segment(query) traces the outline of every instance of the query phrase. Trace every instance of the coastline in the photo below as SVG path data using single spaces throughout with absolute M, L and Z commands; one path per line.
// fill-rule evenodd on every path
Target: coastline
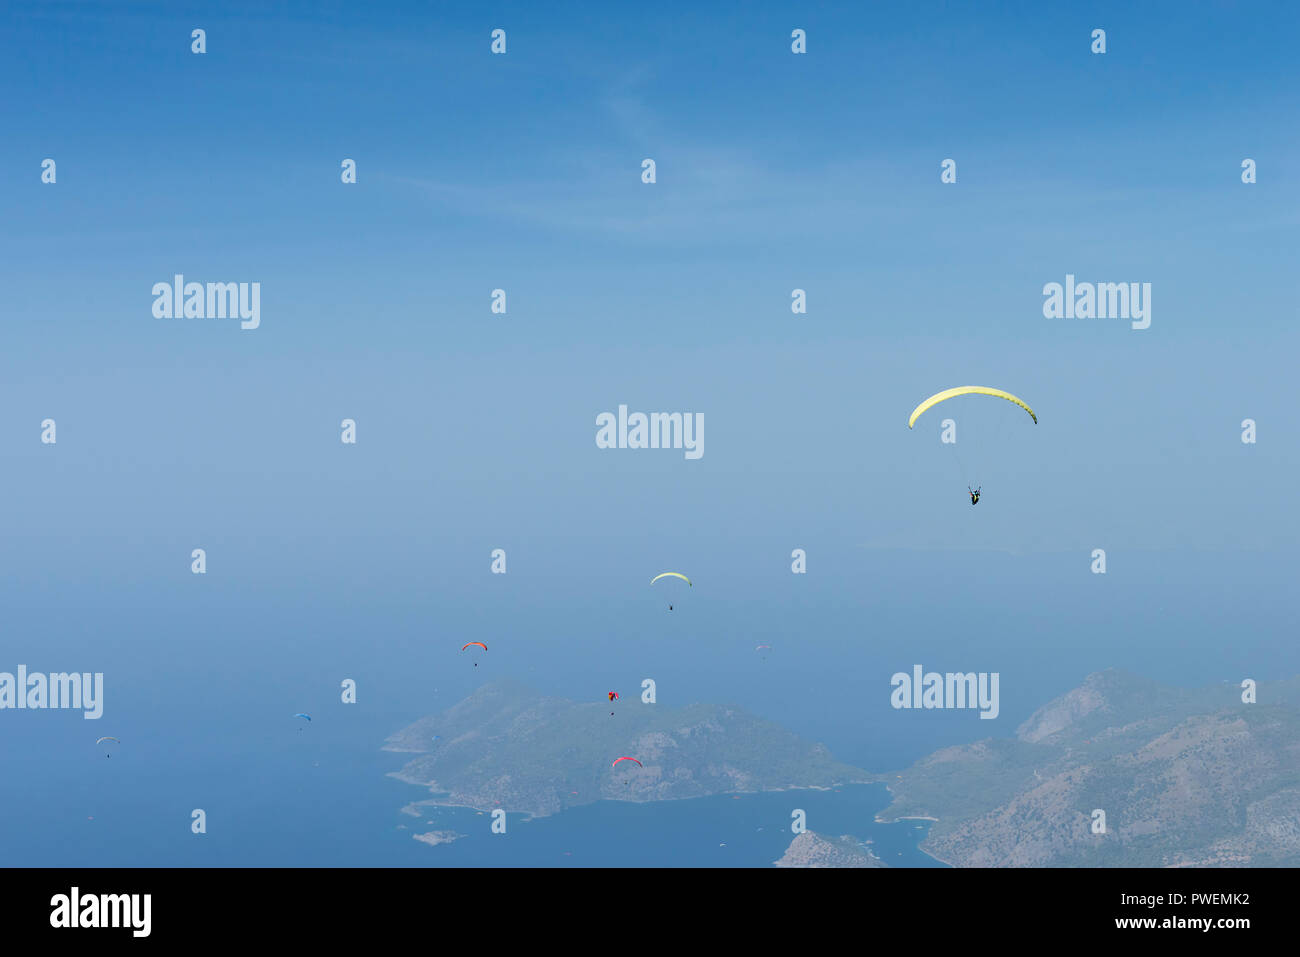
M 888 819 L 882 817 L 880 813 L 877 813 L 874 818 L 875 823 L 894 823 L 907 820 L 927 820 L 933 822 L 938 822 L 939 818 L 925 815 L 904 815 Z M 891 805 L 894 792 L 890 784 L 878 780 L 876 783 L 882 783 L 891 797 Z
M 498 806 L 484 807 L 448 801 L 442 801 L 435 799 L 429 799 L 421 801 L 411 802 L 401 810 L 406 813 L 406 808 L 417 807 L 435 807 L 471 810 L 480 813 L 487 814 L 494 810 L 503 810 L 509 815 L 523 815 L 529 820 L 549 815 L 539 815 L 529 811 L 515 810 Z M 421 820 L 428 820 L 424 816 L 420 815 Z
M 875 823 L 888 824 L 911 820 L 922 820 L 937 823 L 939 818 L 926 815 L 903 815 L 888 819 L 883 817 L 878 812 L 874 817 Z M 959 865 L 939 857 L 926 848 L 929 837 L 927 833 L 926 840 L 916 844 L 918 850 L 935 860 L 951 868 L 956 869 Z M 892 799 L 894 793 L 889 784 L 884 784 Z
M 600 797 L 567 805 L 555 811 L 546 811 L 515 809 L 498 806 L 479 806 L 431 797 L 421 801 L 410 801 L 402 810 L 409 814 L 408 808 L 423 806 L 459 808 L 486 813 L 499 808 L 512 815 L 525 815 L 527 819 L 541 819 L 574 808 L 586 806 L 603 800 L 633 803 L 657 803 L 670 801 L 695 800 L 728 795 L 740 796 L 779 792 L 806 790 L 826 792 L 842 786 L 878 783 L 870 780 L 852 780 L 826 785 L 790 785 L 749 790 L 727 790 L 687 797 L 674 797 L 640 800 L 616 797 Z M 391 777 L 403 783 L 421 788 L 431 792 L 439 786 L 436 781 L 424 781 L 405 775 L 400 770 L 387 772 L 386 776 Z

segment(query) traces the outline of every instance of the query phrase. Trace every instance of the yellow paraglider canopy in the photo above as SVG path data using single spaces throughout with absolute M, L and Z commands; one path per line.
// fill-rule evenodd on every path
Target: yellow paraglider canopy
M 997 397 L 1010 401 L 1019 406 L 1029 413 L 1035 424 L 1037 423 L 1036 413 L 1023 400 L 1008 392 L 995 388 L 976 386 L 963 386 L 942 391 L 931 396 L 919 404 L 911 414 L 908 424 L 910 430 L 922 414 L 933 406 L 948 399 L 967 394 L 979 394 Z
M 688 586 L 694 587 L 689 578 L 680 573 L 674 572 L 666 572 L 658 575 L 650 581 L 653 584 L 660 579 L 664 577 L 677 577 L 688 582 Z

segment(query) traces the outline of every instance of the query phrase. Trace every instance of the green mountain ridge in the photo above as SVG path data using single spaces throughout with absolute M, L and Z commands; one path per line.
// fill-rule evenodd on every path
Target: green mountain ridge
M 938 818 L 922 848 L 954 866 L 1294 866 L 1300 862 L 1300 677 L 1258 684 L 1258 704 L 1243 704 L 1239 686 L 1227 683 L 1203 689 L 1176 689 L 1121 671 L 1111 670 L 1090 675 L 1081 686 L 1042 707 L 1021 724 L 1013 739 L 990 739 L 934 752 L 905 771 L 874 777 L 890 786 L 894 802 L 879 815 L 883 821 L 912 815 Z M 1091 832 L 1093 810 L 1105 811 L 1106 833 Z
M 499 807 L 540 817 L 599 800 L 651 801 L 683 799 L 717 794 L 832 785 L 869 780 L 867 772 L 835 761 L 824 745 L 809 743 L 777 725 L 730 706 L 695 704 L 673 710 L 642 703 L 638 697 L 614 703 L 581 703 L 544 696 L 513 680 L 489 684 L 440 714 L 421 719 L 389 737 L 384 749 L 419 754 L 393 776 L 429 788 L 437 803 L 481 808 Z M 629 761 L 611 766 L 618 756 L 638 758 L 641 768 Z

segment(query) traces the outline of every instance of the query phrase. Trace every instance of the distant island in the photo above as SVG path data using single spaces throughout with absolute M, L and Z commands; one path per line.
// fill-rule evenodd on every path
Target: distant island
M 1091 867 L 1290 866 L 1300 865 L 1300 678 L 1258 684 L 1258 703 L 1243 704 L 1241 688 L 1231 682 L 1205 689 L 1176 689 L 1114 669 L 1089 676 L 1083 685 L 1039 709 L 1018 728 L 1014 738 L 990 739 L 937 751 L 906 770 L 874 777 L 888 786 L 894 799 L 877 820 L 922 817 L 937 819 L 920 849 L 953 866 Z M 1105 833 L 1093 833 L 1093 811 L 1105 813 Z
M 823 788 L 870 781 L 869 773 L 834 760 L 824 745 L 806 742 L 787 730 L 734 707 L 698 704 L 672 710 L 633 699 L 612 706 L 547 697 L 515 681 L 491 683 L 442 713 L 419 720 L 389 737 L 383 750 L 418 754 L 392 777 L 430 789 L 431 799 L 420 803 L 488 809 L 498 808 L 540 817 L 601 800 L 645 802 L 694 798 L 720 794 L 803 788 Z M 621 756 L 635 757 L 642 765 L 621 761 L 616 769 L 610 765 Z
M 778 867 L 830 868 L 883 868 L 888 866 L 869 851 L 861 847 L 857 839 L 850 835 L 843 835 L 838 838 L 829 838 L 807 831 L 795 837 L 781 859 L 773 863 Z

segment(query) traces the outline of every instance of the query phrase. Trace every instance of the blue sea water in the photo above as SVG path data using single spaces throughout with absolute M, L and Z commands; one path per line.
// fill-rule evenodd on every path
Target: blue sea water
M 697 799 L 650 803 L 602 801 L 542 819 L 508 821 L 506 834 L 491 834 L 488 815 L 466 808 L 422 808 L 426 818 L 408 825 L 410 829 L 453 831 L 465 835 L 452 843 L 425 847 L 429 866 L 757 867 L 770 866 L 783 854 L 793 838 L 792 815 L 797 808 L 805 812 L 808 829 L 831 838 L 850 833 L 889 866 L 912 867 L 945 866 L 916 848 L 929 830 L 929 821 L 909 820 L 880 824 L 872 819 L 889 801 L 884 785 L 849 785 L 828 791 L 803 790 L 739 795 L 720 795 Z
M 809 829 L 832 837 L 851 833 L 891 866 L 940 866 L 916 847 L 928 831 L 929 821 L 876 822 L 873 816 L 890 802 L 884 785 L 850 785 L 830 790 L 798 790 L 649 803 L 602 801 L 536 820 L 521 813 L 508 813 L 506 834 L 492 834 L 490 814 L 463 807 L 419 806 L 419 818 L 403 812 L 403 806 L 430 798 L 426 789 L 388 777 L 408 756 L 374 750 L 356 759 L 341 759 L 337 750 L 347 735 L 314 734 L 319 718 L 306 728 L 286 730 L 256 754 L 240 755 L 237 768 L 226 758 L 192 760 L 169 775 L 157 776 L 149 760 L 122 746 L 109 758 L 97 750 L 66 761 L 41 783 L 40 800 L 26 801 L 24 826 L 5 828 L 2 845 L 4 862 L 56 866 L 617 866 L 758 867 L 773 865 L 792 839 L 792 812 L 802 809 Z M 460 834 L 456 841 L 431 847 L 414 835 L 437 830 Z M 203 808 L 208 832 L 192 834 L 187 817 L 192 806 Z

